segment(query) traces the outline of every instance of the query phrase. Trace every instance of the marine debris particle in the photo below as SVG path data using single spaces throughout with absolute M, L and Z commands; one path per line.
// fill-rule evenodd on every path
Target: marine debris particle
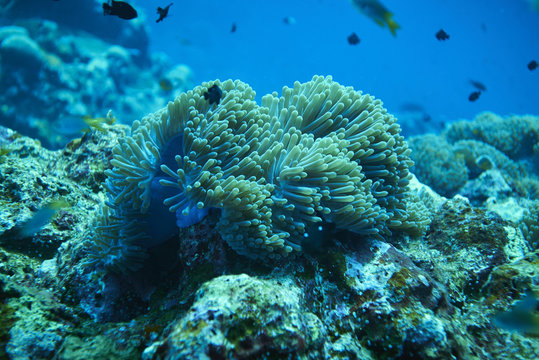
M 232 23 L 231 29 L 230 32 L 232 33 L 236 32 L 237 28 L 236 23 Z
M 469 101 L 472 102 L 476 101 L 480 96 L 481 92 L 479 91 L 475 91 L 471 93 L 468 98 Z
M 538 64 L 536 60 L 533 60 L 529 62 L 527 66 L 530 71 L 531 71 L 535 70 L 538 66 Z
M 476 88 L 477 90 L 482 91 L 487 91 L 487 90 L 486 86 L 482 83 L 478 81 L 472 80 L 470 80 L 470 84 Z
M 383 27 L 387 26 L 394 37 L 396 35 L 396 30 L 401 27 L 393 20 L 393 14 L 381 3 L 377 0 L 350 0 L 356 9 L 377 23 L 379 26 Z
M 360 43 L 360 39 L 356 33 L 355 32 L 350 35 L 349 35 L 347 39 L 349 44 L 352 45 L 356 45 Z
M 104 15 L 112 15 L 117 16 L 122 19 L 128 20 L 136 18 L 138 15 L 136 10 L 132 6 L 125 2 L 112 0 L 110 6 L 108 2 L 102 4 Z
M 203 94 L 205 99 L 209 101 L 210 105 L 214 103 L 218 105 L 220 101 L 222 94 L 222 90 L 216 85 L 214 85 L 208 89 L 208 91 Z
M 448 34 L 442 29 L 440 29 L 436 34 L 436 39 L 440 41 L 444 41 L 450 38 L 449 34 Z
M 167 17 L 170 6 L 174 5 L 171 3 L 164 8 L 158 7 L 157 10 L 157 14 L 159 14 L 159 18 L 156 20 L 156 24 L 157 23 L 161 21 L 166 17 Z

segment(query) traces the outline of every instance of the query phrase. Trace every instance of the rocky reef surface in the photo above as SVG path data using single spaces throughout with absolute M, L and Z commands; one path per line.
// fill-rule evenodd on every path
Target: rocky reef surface
M 200 223 L 180 229 L 179 237 L 159 246 L 152 255 L 163 259 L 128 275 L 100 272 L 85 263 L 84 233 L 92 231 L 93 221 L 105 200 L 104 182 L 114 146 L 130 131 L 125 125 L 104 125 L 106 132 L 92 130 L 56 151 L 47 150 L 37 141 L 7 128 L 0 128 L 0 357 L 23 359 L 137 358 L 150 359 L 192 358 L 197 359 L 425 359 L 460 358 L 533 359 L 539 357 L 539 343 L 531 330 L 509 329 L 495 319 L 510 312 L 527 293 L 538 292 L 539 253 L 532 240 L 537 233 L 536 207 L 515 187 L 478 202 L 458 194 L 447 199 L 414 179 L 410 185 L 429 209 L 431 223 L 425 237 L 396 233 L 383 241 L 363 238 L 347 231 L 329 232 L 322 242 L 304 250 L 297 258 L 267 265 L 237 254 L 222 240 L 216 228 L 219 213 L 212 212 Z M 28 231 L 30 220 L 60 198 L 68 204 L 57 210 L 40 230 Z

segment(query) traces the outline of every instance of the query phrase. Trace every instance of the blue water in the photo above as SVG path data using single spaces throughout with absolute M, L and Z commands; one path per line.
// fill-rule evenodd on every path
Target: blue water
M 169 0 L 151 1 L 137 0 L 138 7 L 146 11 L 151 37 L 151 49 L 167 53 L 175 62 L 188 64 L 194 70 L 196 83 L 216 78 L 238 78 L 250 84 L 259 95 L 280 90 L 283 85 L 292 85 L 295 80 L 307 81 L 315 74 L 332 75 L 336 81 L 370 93 L 381 99 L 390 112 L 399 112 L 403 103 L 418 103 L 436 120 L 444 121 L 465 118 L 471 119 L 478 112 L 487 110 L 502 114 L 539 113 L 539 70 L 530 72 L 526 65 L 533 59 L 539 60 L 539 13 L 533 11 L 526 0 L 449 0 L 383 0 L 384 5 L 394 13 L 394 18 L 401 26 L 396 37 L 354 9 L 348 0 L 283 0 L 175 1 L 166 20 L 156 23 L 155 6 L 168 4 Z M 469 94 L 475 90 L 469 83 L 470 79 L 482 82 L 488 88 L 475 103 L 468 101 Z M 442 27 L 451 37 L 445 42 L 438 41 L 434 35 Z M 350 46 L 346 39 L 353 32 L 357 33 L 361 41 L 357 46 Z M 287 25 L 282 20 L 288 16 L 295 18 L 296 24 Z M 238 25 L 235 33 L 229 32 L 234 21 Z
M 239 79 L 250 84 L 260 97 L 294 83 L 309 81 L 313 75 L 332 75 L 337 82 L 371 94 L 383 100 L 385 107 L 399 118 L 405 136 L 440 129 L 439 123 L 472 118 L 480 112 L 490 111 L 503 116 L 511 114 L 539 114 L 539 68 L 531 72 L 526 65 L 533 60 L 539 61 L 539 10 L 533 10 L 530 2 L 539 0 L 434 0 L 382 0 L 400 26 L 396 37 L 353 7 L 349 0 L 227 0 L 173 1 L 168 17 L 157 24 L 156 6 L 164 7 L 172 0 L 125 0 L 137 9 L 139 17 L 134 20 L 124 20 L 114 16 L 104 16 L 101 7 L 102 0 L 9 0 L 0 11 L 0 27 L 15 25 L 30 30 L 30 38 L 55 57 L 64 44 L 69 42 L 71 31 L 82 31 L 132 51 L 134 63 L 148 72 L 147 77 L 122 67 L 109 59 L 105 73 L 91 73 L 88 66 L 96 58 L 107 58 L 105 51 L 99 50 L 90 56 L 73 54 L 64 59 L 58 71 L 61 82 L 48 78 L 35 84 L 28 80 L 23 84 L 12 84 L 20 74 L 31 71 L 20 62 L 0 59 L 0 102 L 6 103 L 0 109 L 0 124 L 45 141 L 45 147 L 60 148 L 66 141 L 46 141 L 53 136 L 64 133 L 74 127 L 66 120 L 84 116 L 101 117 L 111 108 L 124 124 L 157 110 L 181 91 L 212 79 Z M 185 63 L 195 76 L 168 94 L 157 85 L 171 66 Z M 44 24 L 50 20 L 62 27 L 57 39 L 46 37 L 47 26 L 36 27 L 36 19 Z M 481 82 L 487 88 L 474 103 L 467 99 L 475 89 L 469 80 Z M 147 48 L 152 53 L 165 53 L 169 60 L 169 65 L 149 60 Z M 442 28 L 451 36 L 447 41 L 438 41 L 434 35 Z M 361 42 L 350 46 L 346 37 L 356 32 Z M 111 79 L 119 83 L 105 91 L 102 85 Z M 80 47 L 91 49 L 92 41 L 80 39 Z M 48 106 L 27 107 L 26 99 Z M 32 123 L 36 118 L 45 123 L 44 130 Z M 411 105 L 420 112 L 406 114 Z M 284 23 L 283 18 L 294 18 L 294 23 Z M 68 98 L 66 105 L 57 100 Z M 233 24 L 238 28 L 235 32 L 230 32 Z M 55 40 L 59 48 L 50 44 Z

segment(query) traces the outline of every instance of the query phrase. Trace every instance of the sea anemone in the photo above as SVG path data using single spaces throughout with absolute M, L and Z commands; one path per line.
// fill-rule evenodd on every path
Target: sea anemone
M 263 97 L 260 106 L 254 101 L 255 93 L 248 85 L 240 81 L 210 81 L 180 95 L 165 108 L 134 122 L 131 136 L 121 139 L 113 151 L 112 168 L 107 174 L 108 201 L 90 238 L 91 258 L 108 268 L 117 271 L 133 270 L 142 265 L 144 250 L 166 241 L 177 234 L 177 227 L 189 226 L 201 220 L 210 208 L 221 209 L 217 228 L 222 237 L 236 252 L 256 259 L 281 258 L 300 251 L 309 239 L 309 234 L 325 222 L 361 235 L 380 237 L 393 229 L 415 232 L 424 230 L 428 221 L 417 206 L 407 206 L 407 187 L 410 177 L 410 151 L 400 132 L 396 119 L 383 108 L 381 101 L 334 82 L 332 78 L 315 76 L 311 81 L 303 84 L 296 82 L 293 88 L 284 87 L 281 97 L 274 93 Z M 219 102 L 210 103 L 204 95 L 214 85 L 223 91 Z

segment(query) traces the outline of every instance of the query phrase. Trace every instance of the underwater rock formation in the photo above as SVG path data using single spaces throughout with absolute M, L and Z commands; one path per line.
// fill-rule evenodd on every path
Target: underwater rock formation
M 175 324 L 166 341 L 154 344 L 145 350 L 143 358 L 147 359 L 161 357 L 169 359 L 180 358 L 197 358 L 201 356 L 201 351 L 212 357 L 217 357 L 230 355 L 234 358 L 244 358 L 264 354 L 272 354 L 278 357 L 300 353 L 308 349 L 314 353 L 320 351 L 325 333 L 320 319 L 313 314 L 303 311 L 301 301 L 301 290 L 291 279 L 260 280 L 243 274 L 219 277 L 204 284 L 196 294 L 196 299 L 188 315 Z M 261 314 L 258 309 L 268 309 Z M 232 296 L 223 297 L 224 293 Z
M 452 123 L 439 135 L 430 134 L 409 138 L 408 142 L 413 150 L 411 157 L 416 160 L 413 170 L 419 180 L 430 186 L 439 193 L 449 197 L 458 194 L 466 197 L 476 206 L 484 207 L 495 212 L 507 220 L 518 226 L 531 249 L 537 249 L 538 244 L 539 224 L 537 214 L 537 204 L 539 200 L 539 117 L 530 115 L 512 115 L 504 118 L 487 111 L 476 116 L 473 121 L 460 121 Z
M 141 295 L 137 290 L 144 286 L 146 268 L 126 276 L 100 271 L 87 266 L 84 230 L 94 230 L 92 218 L 106 197 L 105 183 L 115 145 L 126 142 L 127 125 L 106 126 L 107 132 L 91 131 L 57 152 L 42 148 L 39 143 L 0 126 L 0 325 L 0 358 L 48 358 L 161 359 L 183 354 L 195 354 L 216 358 L 337 358 L 382 359 L 409 358 L 419 359 L 474 358 L 478 354 L 497 359 L 537 359 L 539 344 L 522 329 L 498 327 L 493 319 L 499 314 L 507 311 L 528 292 L 537 292 L 537 250 L 531 251 L 519 228 L 518 219 L 536 216 L 537 212 L 514 217 L 514 225 L 483 209 L 476 208 L 460 196 L 447 200 L 412 178 L 408 186 L 428 207 L 432 222 L 425 236 L 394 231 L 392 236 L 384 236 L 385 242 L 350 232 L 325 232 L 316 252 L 305 246 L 303 256 L 268 266 L 238 255 L 227 246 L 218 234 L 219 210 L 212 210 L 201 222 L 181 229 L 181 248 L 170 252 L 179 264 L 168 271 L 154 274 L 152 291 Z M 61 196 L 72 205 L 62 210 L 32 237 L 19 237 L 16 231 L 46 203 Z M 515 213 L 515 207 L 509 204 L 505 210 Z
M 164 242 L 177 234 L 177 229 L 201 221 L 210 207 L 221 210 L 218 228 L 221 235 L 236 252 L 254 258 L 280 258 L 299 251 L 326 223 L 361 235 L 379 237 L 394 230 L 420 233 L 425 231 L 428 219 L 420 202 L 407 196 L 410 166 L 409 151 L 394 117 L 387 113 L 380 101 L 326 78 L 315 76 L 312 81 L 302 84 L 296 82 L 293 88 L 284 87 L 282 97 L 275 93 L 264 96 L 259 107 L 254 100 L 255 93 L 249 86 L 239 81 L 209 82 L 179 96 L 165 108 L 134 123 L 131 136 L 124 139 L 115 147 L 107 182 L 109 200 L 89 238 L 90 253 L 96 262 L 110 269 L 123 272 L 139 268 L 145 249 Z M 217 85 L 223 90 L 220 102 L 209 102 L 204 94 Z

